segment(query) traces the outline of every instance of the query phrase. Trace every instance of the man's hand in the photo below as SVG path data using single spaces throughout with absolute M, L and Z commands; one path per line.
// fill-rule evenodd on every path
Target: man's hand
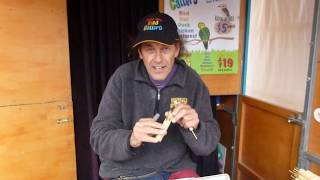
M 130 146 L 135 148 L 141 146 L 143 142 L 156 143 L 158 143 L 158 140 L 154 137 L 159 134 L 165 135 L 167 133 L 166 130 L 165 126 L 160 123 L 156 122 L 154 119 L 150 118 L 141 118 L 135 125 L 133 129 L 133 131 L 130 138 Z
M 173 110 L 172 115 L 172 123 L 177 123 L 182 127 L 186 129 L 193 128 L 193 129 L 197 129 L 200 121 L 198 115 L 198 113 L 192 108 L 189 105 L 185 104 L 180 104 Z

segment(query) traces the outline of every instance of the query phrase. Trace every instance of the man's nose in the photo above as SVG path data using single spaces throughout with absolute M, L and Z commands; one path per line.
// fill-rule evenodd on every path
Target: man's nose
M 158 63 L 160 63 L 162 60 L 162 55 L 160 51 L 157 51 L 157 53 L 155 55 L 154 61 Z

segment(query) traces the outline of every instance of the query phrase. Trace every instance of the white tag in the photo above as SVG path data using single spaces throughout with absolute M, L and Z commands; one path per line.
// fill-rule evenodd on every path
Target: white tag
M 320 108 L 316 108 L 314 111 L 314 118 L 319 124 L 320 122 Z

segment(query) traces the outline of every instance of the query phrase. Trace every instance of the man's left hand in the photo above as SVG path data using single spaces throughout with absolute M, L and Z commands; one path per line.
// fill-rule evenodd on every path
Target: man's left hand
M 197 112 L 187 104 L 180 104 L 173 110 L 172 115 L 172 123 L 177 123 L 182 127 L 187 129 L 190 128 L 197 129 L 198 126 L 200 121 Z

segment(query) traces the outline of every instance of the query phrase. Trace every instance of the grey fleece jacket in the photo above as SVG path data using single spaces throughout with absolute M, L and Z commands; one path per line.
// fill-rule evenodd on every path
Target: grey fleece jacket
M 101 177 L 136 176 L 145 174 L 156 171 L 168 171 L 170 172 L 188 168 L 196 169 L 196 165 L 190 160 L 187 150 L 187 146 L 197 155 L 208 155 L 215 149 L 220 137 L 220 131 L 216 120 L 213 118 L 208 90 L 196 72 L 185 64 L 184 61 L 176 60 L 177 65 L 177 69 L 176 73 L 170 82 L 160 91 L 152 84 L 150 80 L 142 60 L 137 60 L 125 64 L 119 67 L 109 80 L 98 109 L 98 113 L 94 119 L 91 128 L 90 142 L 93 149 L 100 157 L 101 163 L 99 172 Z M 195 132 L 199 140 L 195 139 L 190 131 L 181 127 L 177 124 L 171 124 L 162 142 L 156 144 L 150 143 L 144 143 L 138 148 L 131 148 L 129 144 L 129 139 L 135 124 L 140 118 L 152 117 L 157 111 L 161 115 L 158 121 L 163 123 L 164 117 L 164 113 L 170 109 L 170 98 L 177 97 L 188 98 L 188 104 L 197 111 L 200 121 L 198 128 Z

